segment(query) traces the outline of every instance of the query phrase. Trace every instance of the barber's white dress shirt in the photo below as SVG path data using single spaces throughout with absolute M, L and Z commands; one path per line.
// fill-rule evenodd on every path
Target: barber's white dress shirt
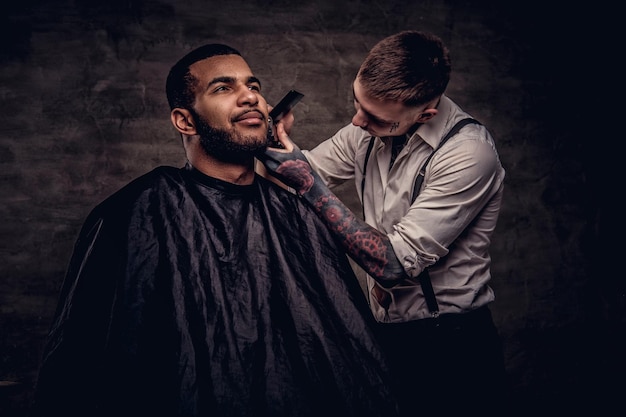
M 420 126 L 408 141 L 389 170 L 392 138 L 374 138 L 364 130 L 350 124 L 341 129 L 333 136 L 305 154 L 312 166 L 331 188 L 349 180 L 354 180 L 364 208 L 365 222 L 387 234 L 397 257 L 410 277 L 387 291 L 392 299 L 387 309 L 380 305 L 370 289 L 377 284 L 368 275 L 367 286 L 372 311 L 378 322 L 401 322 L 431 317 L 417 276 L 428 266 L 440 314 L 466 312 L 487 304 L 494 299 L 494 292 L 487 282 L 491 279 L 489 246 L 497 221 L 502 199 L 505 171 L 502 166 L 492 137 L 483 125 L 470 124 L 464 127 L 435 153 L 425 172 L 424 184 L 415 202 L 410 201 L 415 178 L 422 164 L 456 122 L 470 116 L 444 95 L 438 105 L 438 114 L 428 122 Z M 364 193 L 360 194 L 366 150 L 371 139 L 376 141 L 370 156 L 366 173 Z

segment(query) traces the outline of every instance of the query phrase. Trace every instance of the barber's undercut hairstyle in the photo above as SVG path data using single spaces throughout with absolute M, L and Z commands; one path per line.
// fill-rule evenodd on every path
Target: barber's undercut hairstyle
M 430 102 L 444 93 L 450 79 L 451 65 L 448 49 L 440 38 L 432 34 L 418 31 L 404 31 L 381 40 L 373 47 L 360 67 L 357 77 L 358 81 L 370 97 L 380 100 L 386 100 L 399 101 L 408 106 L 419 106 Z
M 191 110 L 195 99 L 194 89 L 198 80 L 190 74 L 189 67 L 198 61 L 220 55 L 237 55 L 241 56 L 240 52 L 229 46 L 222 44 L 207 44 L 193 50 L 180 59 L 171 69 L 166 80 L 166 93 L 170 109 L 179 108 L 183 108 Z

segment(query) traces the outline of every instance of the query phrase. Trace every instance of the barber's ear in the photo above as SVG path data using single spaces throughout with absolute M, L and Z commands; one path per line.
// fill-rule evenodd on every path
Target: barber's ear
M 187 109 L 179 108 L 174 108 L 171 112 L 171 121 L 174 127 L 182 134 L 190 136 L 196 134 L 195 122 L 191 114 Z
M 418 122 L 423 123 L 424 123 L 436 116 L 439 110 L 432 108 L 429 109 L 426 109 L 420 114 L 418 118 Z

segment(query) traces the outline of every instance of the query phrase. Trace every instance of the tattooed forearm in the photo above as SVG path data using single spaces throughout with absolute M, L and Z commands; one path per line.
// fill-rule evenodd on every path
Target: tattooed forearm
M 355 216 L 328 188 L 319 176 L 312 169 L 305 157 L 297 150 L 296 155 L 280 152 L 267 151 L 261 156 L 267 168 L 278 176 L 284 183 L 293 188 L 302 199 L 312 206 L 316 212 L 327 225 L 332 234 L 342 243 L 348 255 L 372 277 L 384 286 L 390 286 L 407 277 L 405 271 L 398 260 L 387 236 Z
M 313 204 L 315 209 L 326 222 L 333 233 L 339 237 L 350 256 L 374 278 L 382 281 L 398 279 L 395 275 L 401 274 L 402 271 L 388 239 L 384 234 L 361 221 L 333 194 L 322 194 Z
M 301 195 L 309 191 L 314 183 L 314 178 L 310 166 L 307 162 L 300 160 L 287 160 L 279 165 L 275 172 L 285 178 L 289 178 L 290 183 L 295 190 Z

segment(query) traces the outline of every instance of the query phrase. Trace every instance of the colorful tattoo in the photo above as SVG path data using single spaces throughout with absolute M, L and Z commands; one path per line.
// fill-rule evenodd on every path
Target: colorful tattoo
M 354 253 L 356 258 L 361 259 L 366 269 L 373 277 L 383 277 L 384 273 L 384 266 L 388 264 L 386 247 L 380 234 L 376 233 L 372 233 L 355 230 L 354 232 L 346 236 L 346 242 L 349 253 Z
M 387 247 L 384 242 L 383 235 L 377 230 L 372 228 L 371 231 L 364 231 L 360 229 L 356 217 L 333 195 L 323 195 L 315 202 L 315 209 L 321 213 L 323 219 L 325 219 L 332 231 L 342 237 L 345 246 L 349 254 L 360 260 L 372 276 L 382 277 L 384 268 L 388 263 L 387 254 Z
M 293 188 L 301 195 L 309 191 L 313 185 L 314 181 L 310 166 L 307 162 L 300 160 L 289 160 L 280 164 L 276 170 L 276 173 L 288 179 L 290 184 L 293 184 Z

